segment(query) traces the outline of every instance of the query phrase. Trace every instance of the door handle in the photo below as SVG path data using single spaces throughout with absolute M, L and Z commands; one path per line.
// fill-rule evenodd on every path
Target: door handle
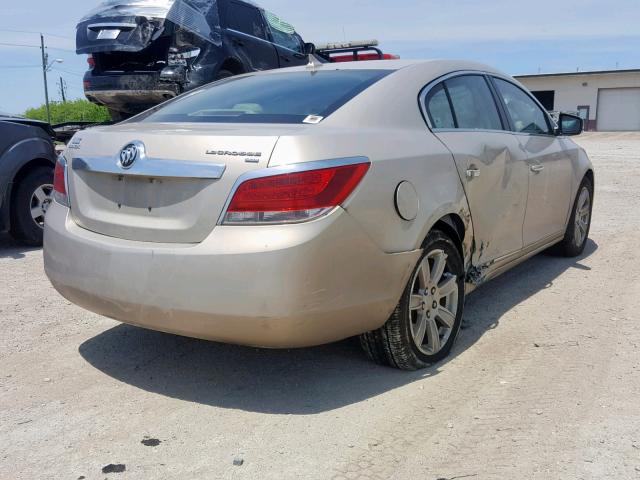
M 472 167 L 466 170 L 466 175 L 468 179 L 472 179 L 480 176 L 480 170 Z
M 243 47 L 245 46 L 244 42 L 240 40 L 235 39 L 234 38 L 233 43 L 238 46 Z
M 531 171 L 535 173 L 539 173 L 543 171 L 545 167 L 543 166 L 545 165 L 531 165 L 530 168 Z

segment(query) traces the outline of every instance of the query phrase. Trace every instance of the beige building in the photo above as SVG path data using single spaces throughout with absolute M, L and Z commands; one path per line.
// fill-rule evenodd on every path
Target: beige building
M 581 72 L 550 74 L 523 75 L 515 77 L 528 88 L 548 110 L 577 113 L 586 121 L 585 126 L 588 130 L 609 131 L 640 131 L 640 69 L 628 70 Z

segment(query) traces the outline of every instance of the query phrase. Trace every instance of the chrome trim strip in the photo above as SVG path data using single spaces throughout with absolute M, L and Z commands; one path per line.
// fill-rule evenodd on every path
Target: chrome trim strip
M 84 171 L 125 176 L 140 176 L 156 178 L 163 178 L 167 177 L 176 178 L 221 179 L 226 169 L 226 164 L 150 158 L 142 155 L 128 170 L 121 169 L 118 157 L 77 157 L 72 160 L 72 170 L 77 171 Z
M 226 28 L 226 30 L 235 34 L 248 38 L 248 39 L 257 40 L 261 42 L 266 43 L 270 45 L 274 45 L 274 43 L 268 40 L 249 34 L 230 28 Z
M 135 23 L 94 23 L 96 24 L 91 24 L 86 27 L 91 30 L 100 28 L 103 29 L 135 29 L 138 25 Z
M 237 190 L 241 184 L 249 180 L 273 176 L 290 173 L 294 173 L 336 167 L 345 166 L 363 163 L 371 163 L 369 158 L 364 156 L 358 156 L 354 157 L 349 157 L 326 160 L 297 163 L 283 165 L 261 169 L 252 170 L 243 174 L 237 178 L 230 192 L 217 222 L 217 225 L 222 225 L 230 203 Z M 335 210 L 331 209 L 322 216 Z
M 270 44 L 270 45 L 285 49 L 293 54 L 302 55 L 306 57 L 304 53 L 293 50 L 285 46 L 269 40 L 265 39 L 249 34 L 230 28 L 226 28 L 227 31 L 255 40 L 261 41 L 261 42 Z

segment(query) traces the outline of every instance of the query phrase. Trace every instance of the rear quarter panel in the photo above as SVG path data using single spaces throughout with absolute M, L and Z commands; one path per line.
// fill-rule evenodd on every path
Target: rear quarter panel
M 466 256 L 470 250 L 472 238 L 472 229 L 467 202 L 452 155 L 436 137 L 431 134 L 426 127 L 413 129 L 392 128 L 374 129 L 325 129 L 316 135 L 282 137 L 276 146 L 269 166 L 348 157 L 365 156 L 371 160 L 371 168 L 357 189 L 342 206 L 364 229 L 381 250 L 388 253 L 408 252 L 420 248 L 429 231 L 438 220 L 449 214 L 458 215 L 463 222 L 467 233 L 463 247 Z M 414 187 L 418 196 L 419 208 L 417 217 L 411 221 L 403 220 L 396 211 L 395 194 L 398 184 L 408 180 Z
M 430 132 L 419 108 L 419 92 L 434 79 L 449 72 L 453 65 L 440 63 L 434 66 L 420 64 L 396 71 L 364 91 L 317 125 L 310 127 L 306 135 L 280 138 L 272 155 L 270 166 L 282 164 L 358 156 L 368 157 L 373 165 L 353 195 L 345 202 L 344 207 L 383 251 L 390 253 L 410 251 L 420 248 L 429 231 L 439 219 L 448 214 L 458 215 L 464 225 L 463 253 L 468 267 L 473 237 L 473 229 L 467 201 L 453 157 L 448 149 Z M 419 208 L 417 217 L 411 221 L 403 220 L 396 211 L 395 194 L 398 184 L 405 180 L 411 182 L 418 194 Z
M 570 202 L 566 220 L 568 222 L 576 195 L 580 184 L 588 171 L 594 172 L 594 178 L 595 176 L 594 167 L 585 150 L 580 146 L 570 137 L 560 137 L 559 142 L 563 153 L 571 158 L 572 170 L 572 180 Z

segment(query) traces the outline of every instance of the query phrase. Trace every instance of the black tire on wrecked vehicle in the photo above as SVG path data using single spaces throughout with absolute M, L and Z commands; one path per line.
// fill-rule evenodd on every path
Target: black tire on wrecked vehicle
M 409 281 L 397 306 L 386 323 L 380 329 L 360 335 L 360 342 L 366 354 L 372 361 L 404 370 L 415 370 L 424 368 L 445 358 L 452 348 L 461 325 L 464 303 L 464 267 L 462 258 L 456 245 L 446 234 L 438 230 L 430 232 L 425 242 L 422 255 Z
M 573 257 L 581 255 L 584 250 L 589 236 L 592 214 L 594 189 L 592 181 L 589 177 L 584 177 L 577 191 L 576 195 L 567 227 L 563 240 L 553 248 L 552 252 L 568 257 Z
M 44 213 L 50 204 L 53 187 L 53 168 L 41 166 L 33 169 L 16 185 L 11 205 L 11 226 L 10 233 L 17 240 L 31 246 L 42 246 L 43 236 Z M 36 216 L 32 212 L 37 212 L 39 208 L 43 214 Z

